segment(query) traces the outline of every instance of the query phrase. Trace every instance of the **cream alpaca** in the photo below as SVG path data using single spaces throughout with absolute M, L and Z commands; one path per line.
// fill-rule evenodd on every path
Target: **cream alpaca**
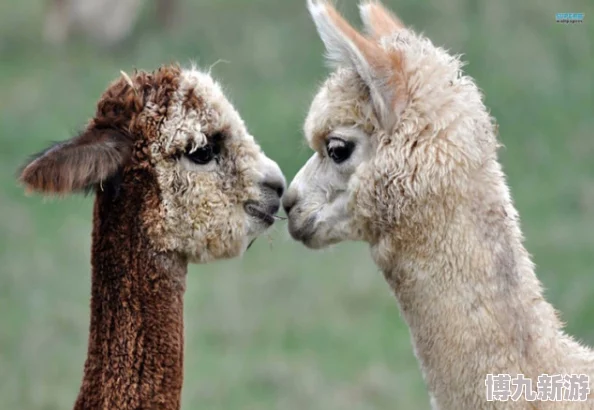
M 540 374 L 586 374 L 594 378 L 594 354 L 564 333 L 553 306 L 546 302 L 523 242 L 517 215 L 498 159 L 495 126 L 484 105 L 480 91 L 471 78 L 463 74 L 460 61 L 407 28 L 377 2 L 364 2 L 360 8 L 368 35 L 359 34 L 327 3 L 309 1 L 309 9 L 326 48 L 329 61 L 337 67 L 314 99 L 303 129 L 314 154 L 292 181 L 283 203 L 289 217 L 289 229 L 293 237 L 313 249 L 348 240 L 362 240 L 370 243 L 372 255 L 393 290 L 410 331 L 434 409 L 449 410 L 474 409 L 594 409 L 594 398 L 586 402 L 509 401 L 486 402 L 486 374 L 522 374 L 536 382 Z
M 75 406 L 76 410 L 147 409 L 178 410 L 180 406 L 183 371 L 183 298 L 188 262 L 204 262 L 241 255 L 253 240 L 272 225 L 286 183 L 278 166 L 264 154 L 219 86 L 209 75 L 193 69 L 185 70 L 170 65 L 152 73 L 138 72 L 131 77 L 124 75 L 110 85 L 99 101 L 95 115 L 81 134 L 40 153 L 23 169 L 20 179 L 28 189 L 51 195 L 87 190 L 95 191 L 92 250 L 92 289 L 90 331 L 83 382 Z

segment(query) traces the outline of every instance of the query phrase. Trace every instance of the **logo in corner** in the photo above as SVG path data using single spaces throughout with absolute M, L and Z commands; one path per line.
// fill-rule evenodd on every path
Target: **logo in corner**
M 584 17 L 584 13 L 556 13 L 556 22 L 559 23 L 573 24 L 578 23 L 583 23 Z

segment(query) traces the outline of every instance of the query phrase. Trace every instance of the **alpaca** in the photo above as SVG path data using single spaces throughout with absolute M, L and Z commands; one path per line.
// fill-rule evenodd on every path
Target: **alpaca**
M 594 409 L 594 398 L 588 394 L 589 382 L 594 376 L 594 353 L 565 334 L 553 306 L 546 302 L 529 256 L 525 249 L 517 215 L 497 155 L 496 127 L 473 80 L 462 73 L 460 60 L 407 28 L 377 1 L 366 1 L 359 6 L 367 32 L 360 34 L 328 2 L 308 0 L 309 9 L 334 70 L 314 98 L 304 125 L 304 134 L 314 154 L 293 179 L 283 200 L 291 236 L 313 250 L 351 239 L 370 243 L 372 257 L 391 287 L 411 333 L 412 341 L 434 409 Z M 547 401 L 547 396 L 540 396 L 538 376 L 543 375 L 584 375 L 583 401 Z M 519 400 L 488 400 L 488 374 L 522 376 L 533 384 Z
M 74 30 L 82 32 L 104 46 L 116 45 L 125 39 L 131 32 L 140 14 L 141 7 L 144 2 L 140 0 L 48 0 L 43 33 L 44 41 L 49 44 L 58 45 L 65 43 Z M 156 0 L 156 16 L 160 25 L 166 27 L 171 26 L 176 0 Z
M 82 133 L 69 140 L 50 147 L 36 156 L 22 170 L 20 180 L 28 190 L 50 195 L 62 195 L 79 191 L 95 191 L 92 242 L 92 277 L 90 335 L 82 385 L 74 407 L 78 410 L 111 409 L 179 409 L 183 374 L 183 298 L 188 263 L 202 263 L 241 255 L 253 241 L 273 224 L 286 183 L 278 165 L 264 154 L 217 83 L 206 73 L 173 65 L 162 67 L 152 73 L 138 72 L 131 76 L 125 74 L 110 85 L 100 98 L 95 115 Z

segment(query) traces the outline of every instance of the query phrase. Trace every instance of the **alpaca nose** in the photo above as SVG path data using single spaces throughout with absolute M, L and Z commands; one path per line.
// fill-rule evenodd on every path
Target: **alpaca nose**
M 265 156 L 262 158 L 264 159 L 263 164 L 264 165 L 263 172 L 263 178 L 261 181 L 261 186 L 267 190 L 274 192 L 276 196 L 280 199 L 283 195 L 285 191 L 286 185 L 286 181 L 284 176 L 278 164 L 269 158 Z
M 297 197 L 293 192 L 289 191 L 289 192 L 283 199 L 283 207 L 285 211 L 285 212 L 288 216 L 290 212 L 292 208 L 293 208 L 297 201 Z
M 269 179 L 264 181 L 262 184 L 264 187 L 269 189 L 276 193 L 276 194 L 280 199 L 283 195 L 285 190 L 285 183 L 284 178 L 275 178 L 273 179 Z

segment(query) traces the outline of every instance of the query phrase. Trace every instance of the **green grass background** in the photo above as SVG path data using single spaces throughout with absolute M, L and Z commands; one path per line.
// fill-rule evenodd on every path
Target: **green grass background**
M 86 349 L 88 321 L 91 198 L 74 197 L 56 202 L 24 197 L 13 176 L 26 156 L 43 148 L 48 142 L 68 138 L 93 114 L 97 97 L 120 70 L 152 69 L 163 63 L 195 61 L 204 68 L 223 58 L 213 71 L 269 156 L 279 162 L 289 180 L 310 154 L 301 137 L 301 124 L 317 87 L 327 74 L 322 59 L 323 48 L 305 9 L 305 0 L 183 0 L 174 29 L 166 34 L 155 29 L 149 1 L 130 41 L 117 51 L 100 50 L 80 37 L 61 50 L 45 47 L 40 40 L 43 5 L 42 0 L 3 0 L 0 7 L 0 409 L 47 410 L 71 408 L 79 386 Z M 343 244 L 325 252 L 313 252 L 290 240 L 284 223 L 278 223 L 268 239 L 259 240 L 243 259 L 190 267 L 186 300 L 186 353 L 183 409 L 429 409 L 427 394 L 410 345 L 409 334 L 387 285 L 362 244 Z M 498 120 L 504 148 L 501 156 L 523 224 L 528 249 L 532 253 L 549 298 L 560 311 L 569 331 L 594 346 L 594 3 L 590 0 L 480 0 L 385 0 L 405 22 L 455 53 L 464 53 L 468 71 L 486 93 L 486 102 Z M 580 25 L 555 24 L 555 12 L 585 12 L 585 22 Z M 355 20 L 355 1 L 341 0 L 338 7 Z

